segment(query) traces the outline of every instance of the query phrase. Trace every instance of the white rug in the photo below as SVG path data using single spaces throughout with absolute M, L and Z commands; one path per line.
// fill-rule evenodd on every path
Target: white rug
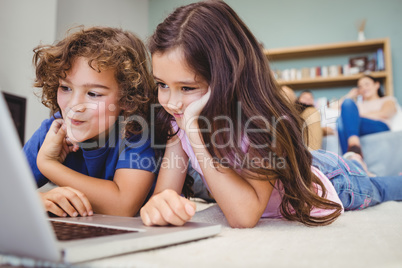
M 278 219 L 262 219 L 254 229 L 230 229 L 220 209 L 215 205 L 209 206 L 198 202 L 199 210 L 192 220 L 223 224 L 222 232 L 214 237 L 188 243 L 100 260 L 83 264 L 90 267 L 250 267 L 342 267 L 398 267 L 402 267 L 402 202 L 389 202 L 360 211 L 347 212 L 331 225 L 323 227 L 307 227 L 301 224 Z

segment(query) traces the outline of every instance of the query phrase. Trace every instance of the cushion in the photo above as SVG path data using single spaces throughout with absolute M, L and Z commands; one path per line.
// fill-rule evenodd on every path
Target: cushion
M 387 131 L 385 132 L 368 135 L 361 137 L 361 142 L 364 160 L 367 164 L 369 171 L 379 176 L 396 176 L 402 172 L 402 131 Z M 331 135 L 323 138 L 322 149 L 334 152 L 338 154 L 343 155 L 339 145 L 338 135 Z

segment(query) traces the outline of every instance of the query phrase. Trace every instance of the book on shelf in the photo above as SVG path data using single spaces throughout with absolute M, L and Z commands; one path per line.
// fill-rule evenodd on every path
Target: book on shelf
M 385 69 L 384 53 L 382 48 L 378 48 L 374 53 L 367 55 L 353 57 L 349 58 L 348 63 L 341 65 L 317 66 L 309 67 L 305 67 L 298 69 L 294 68 L 290 68 L 282 70 L 274 69 L 274 74 L 276 78 L 284 81 L 291 81 L 305 79 L 314 79 L 320 77 L 336 77 L 342 75 L 346 76 L 349 75 L 355 75 L 361 73 L 367 72 L 384 71 Z
M 377 65 L 377 71 L 380 71 L 385 70 L 384 55 L 383 49 L 382 48 L 378 48 L 380 49 L 377 49 L 376 57 Z

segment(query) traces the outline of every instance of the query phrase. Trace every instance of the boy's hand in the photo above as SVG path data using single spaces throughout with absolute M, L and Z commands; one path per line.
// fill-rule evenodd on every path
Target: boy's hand
M 50 160 L 55 160 L 61 163 L 63 163 L 68 153 L 77 151 L 80 147 L 76 144 L 74 144 L 69 141 L 67 136 L 66 127 L 63 119 L 56 119 L 52 124 L 39 151 L 37 161 Z
M 180 226 L 184 224 L 192 218 L 195 213 L 196 207 L 195 203 L 177 194 L 175 191 L 169 189 L 163 191 L 160 193 L 153 196 L 144 206 L 140 211 L 141 218 L 144 224 L 148 226 L 155 225 L 159 225 L 161 226 L 170 224 Z
M 93 215 L 92 207 L 89 201 L 85 195 L 79 191 L 70 187 L 58 187 L 44 193 L 40 193 L 41 198 L 46 210 L 58 216 L 64 217 L 68 216 L 75 217 L 79 215 L 84 216 L 89 216 Z

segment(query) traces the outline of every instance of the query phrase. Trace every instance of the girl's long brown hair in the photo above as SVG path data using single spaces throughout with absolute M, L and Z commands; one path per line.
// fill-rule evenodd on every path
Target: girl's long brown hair
M 222 1 L 203 1 L 180 7 L 171 14 L 159 25 L 149 41 L 150 54 L 163 53 L 176 48 L 181 49 L 189 67 L 195 72 L 198 77 L 207 81 L 212 89 L 210 98 L 199 118 L 207 118 L 211 125 L 211 132 L 215 134 L 211 141 L 211 133 L 201 133 L 210 154 L 218 159 L 228 158 L 233 161 L 225 161 L 230 168 L 244 176 L 257 179 L 281 180 L 284 193 L 280 209 L 282 214 L 286 219 L 298 221 L 310 226 L 330 224 L 340 215 L 342 209 L 340 205 L 325 198 L 327 192 L 322 182 L 311 172 L 312 156 L 303 142 L 302 133 L 303 121 L 279 88 L 274 79 L 267 60 L 260 45 L 247 27 L 233 10 Z M 157 121 L 161 139 L 168 137 L 171 118 L 167 112 L 161 110 Z M 335 210 L 330 215 L 319 217 L 309 215 L 313 208 Z M 241 148 L 245 136 L 251 145 L 247 153 Z M 245 121 L 248 125 L 248 129 L 257 129 L 262 131 L 246 133 Z M 224 116 L 230 118 L 234 127 L 226 120 L 218 120 Z M 199 126 L 205 127 L 206 120 L 199 119 Z M 229 128 L 240 131 L 225 132 L 220 130 Z M 317 195 L 317 187 L 322 188 L 322 196 Z M 254 164 L 256 159 L 265 160 L 258 165 Z M 220 146 L 234 142 L 235 146 Z M 240 172 L 238 163 L 242 163 Z
M 136 36 L 133 33 L 116 28 L 104 27 L 94 27 L 86 29 L 80 27 L 77 31 L 70 34 L 62 40 L 53 45 L 40 45 L 34 49 L 33 63 L 36 69 L 36 77 L 34 87 L 42 88 L 41 95 L 42 103 L 50 109 L 53 114 L 60 111 L 57 101 L 57 92 L 59 85 L 59 78 L 66 78 L 66 73 L 71 67 L 74 60 L 79 57 L 83 57 L 87 59 L 90 67 L 99 72 L 106 69 L 114 68 L 116 80 L 119 86 L 120 96 L 118 102 L 125 120 L 125 135 L 136 134 L 142 131 L 142 123 L 138 120 L 130 120 L 130 116 L 135 115 L 140 116 L 145 119 L 149 119 L 149 102 L 154 101 L 155 83 L 150 71 L 149 57 L 143 42 Z

